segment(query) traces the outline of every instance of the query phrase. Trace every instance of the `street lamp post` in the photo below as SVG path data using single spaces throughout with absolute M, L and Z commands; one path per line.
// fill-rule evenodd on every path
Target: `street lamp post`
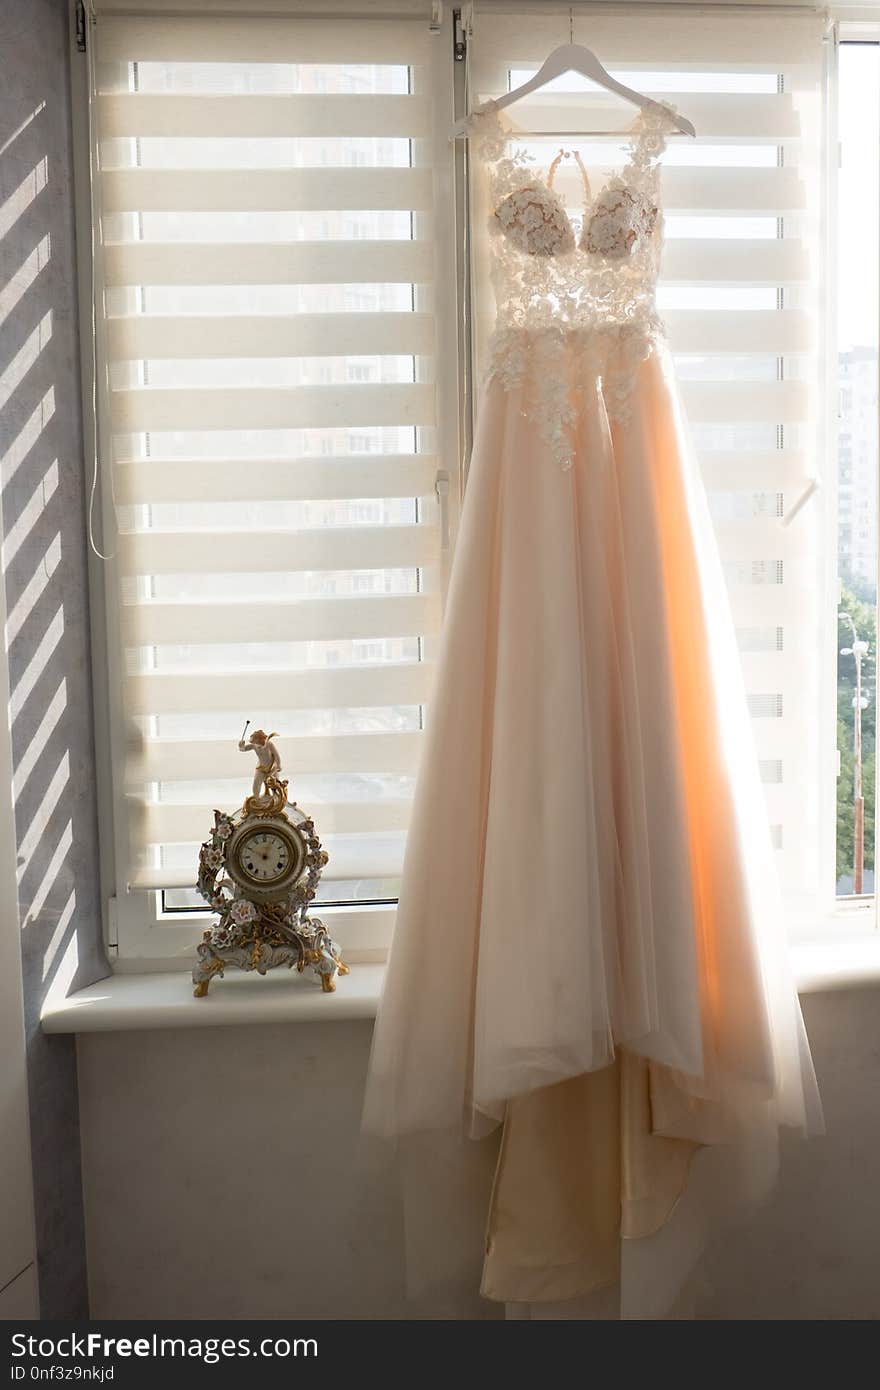
M 840 620 L 847 623 L 853 635 L 852 646 L 841 649 L 841 655 L 853 655 L 856 674 L 856 691 L 852 702 L 854 710 L 854 838 L 853 893 L 860 896 L 864 890 L 864 800 L 862 790 L 862 711 L 867 707 L 868 701 L 862 693 L 862 662 L 869 649 L 868 642 L 858 638 L 854 621 L 849 613 L 841 613 Z

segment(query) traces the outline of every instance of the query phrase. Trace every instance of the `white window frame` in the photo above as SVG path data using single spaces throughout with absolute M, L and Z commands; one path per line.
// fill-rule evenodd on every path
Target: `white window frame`
M 838 296 L 834 274 L 826 274 L 826 311 L 829 327 L 826 337 L 826 486 L 832 499 L 828 509 L 828 528 L 824 540 L 828 557 L 828 600 L 827 680 L 821 717 L 826 728 L 832 731 L 833 752 L 826 775 L 828 818 L 828 838 L 836 865 L 838 753 L 836 736 L 837 718 L 837 678 L 839 581 L 837 573 L 839 506 L 838 383 L 839 377 L 837 327 Z M 873 19 L 844 18 L 835 23 L 833 57 L 828 67 L 827 114 L 828 124 L 826 144 L 829 153 L 826 198 L 828 212 L 824 249 L 825 266 L 837 265 L 837 152 L 839 148 L 837 124 L 839 47 L 845 43 L 876 43 L 880 55 L 880 16 Z M 876 893 L 838 897 L 834 895 L 835 871 L 831 888 L 832 902 L 826 911 L 818 910 L 815 919 L 794 924 L 795 939 L 874 936 L 880 931 L 880 895 Z M 875 814 L 874 856 L 876 885 L 877 854 L 880 842 Z M 875 627 L 875 654 L 878 649 L 879 628 Z M 880 690 L 878 685 L 871 694 L 875 704 Z M 880 463 L 878 459 L 878 488 L 880 484 Z

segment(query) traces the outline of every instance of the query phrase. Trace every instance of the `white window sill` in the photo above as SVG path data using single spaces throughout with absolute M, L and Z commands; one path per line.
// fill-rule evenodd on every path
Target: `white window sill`
M 115 974 L 64 998 L 47 1000 L 41 1015 L 42 1030 L 47 1033 L 92 1032 L 226 1026 L 232 1025 L 366 1019 L 375 1017 L 384 969 L 380 964 L 364 963 L 351 966 L 351 973 L 338 981 L 336 992 L 325 994 L 314 974 L 298 976 L 285 970 L 262 977 L 230 971 L 224 979 L 213 981 L 206 997 L 194 998 L 190 972 L 159 972 L 147 974 Z
M 880 985 L 880 932 L 872 930 L 862 935 L 849 935 L 843 938 L 828 935 L 824 938 L 805 939 L 794 944 L 791 951 L 792 967 L 800 994 L 815 993 Z
M 339 980 L 336 992 L 325 996 L 312 976 L 291 976 L 287 971 L 264 977 L 230 972 L 226 979 L 214 981 L 207 997 L 194 999 L 189 973 L 116 974 L 62 999 L 48 1000 L 41 1015 L 44 1033 L 93 1032 L 367 1019 L 375 1017 L 385 967 L 374 963 L 354 964 L 350 975 Z M 880 932 L 845 938 L 803 940 L 792 947 L 792 963 L 800 994 L 880 985 Z

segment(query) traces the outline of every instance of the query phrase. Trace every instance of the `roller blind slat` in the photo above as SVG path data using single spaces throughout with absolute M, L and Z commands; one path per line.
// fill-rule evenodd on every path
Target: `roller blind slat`
M 248 498 L 254 501 L 365 498 L 423 497 L 433 492 L 438 462 L 432 455 L 368 455 L 360 457 L 286 458 L 271 459 L 249 458 L 246 470 L 239 459 L 203 459 L 197 458 L 120 460 L 113 469 L 115 495 L 119 503 L 198 502 L 213 492 L 232 501 Z
M 800 131 L 800 119 L 790 96 L 784 93 L 771 94 L 677 91 L 653 91 L 645 84 L 644 92 L 685 111 L 696 127 L 698 144 L 705 141 L 753 142 L 768 144 L 797 137 Z M 536 131 L 577 128 L 614 131 L 623 129 L 620 100 L 611 94 L 598 91 L 565 93 L 546 90 L 528 98 L 529 129 Z
M 107 243 L 102 254 L 104 280 L 107 285 L 152 286 L 397 283 L 426 283 L 434 278 L 434 247 L 426 241 L 325 241 L 261 244 L 171 243 L 147 242 Z
M 134 315 L 111 318 L 107 323 L 108 349 L 117 360 L 133 359 L 306 356 L 375 354 L 420 355 L 434 351 L 434 319 L 429 313 L 377 312 L 360 314 L 314 313 L 239 316 L 203 315 Z
M 285 137 L 360 136 L 422 138 L 429 133 L 430 105 L 425 97 L 414 95 L 327 94 L 317 103 L 312 96 L 295 94 L 259 94 L 235 95 L 148 93 L 130 92 L 122 94 L 105 94 L 98 99 L 98 118 L 104 138 L 135 137 Z
M 798 526 L 785 526 L 780 518 L 745 516 L 740 519 L 716 521 L 715 528 L 716 538 L 725 556 L 729 559 L 750 559 L 757 553 L 772 554 L 775 560 L 784 563 L 797 556 L 802 546 L 802 539 Z
M 412 525 L 315 528 L 311 531 L 191 531 L 149 531 L 119 534 L 118 561 L 122 574 L 248 573 L 409 567 L 432 563 L 439 557 L 439 531 L 434 525 Z
M 669 310 L 663 315 L 674 352 L 697 354 L 790 354 L 810 351 L 815 345 L 815 324 L 807 313 L 797 310 L 757 310 L 729 311 Z
M 810 660 L 809 654 L 801 650 L 791 653 L 746 651 L 741 654 L 742 664 L 751 690 L 778 690 L 784 695 L 797 690 L 798 681 L 808 677 Z
M 367 384 L 280 388 L 194 389 L 136 388 L 111 392 L 111 419 L 117 432 L 229 429 L 280 429 L 380 425 L 428 425 L 434 423 L 434 387 L 429 384 Z
M 760 451 L 735 451 L 715 450 L 701 454 L 700 461 L 702 474 L 707 487 L 711 489 L 730 489 L 805 488 L 810 480 L 811 461 L 803 450 L 792 449 Z
M 334 845 L 334 835 L 321 841 L 332 856 L 322 875 L 322 892 L 326 897 L 335 883 L 366 879 L 385 880 L 399 878 L 402 872 L 402 852 L 394 853 L 390 850 L 374 849 L 371 842 L 378 837 L 369 833 L 348 836 L 346 847 L 340 851 Z M 139 869 L 134 872 L 128 887 L 135 890 L 182 889 L 195 887 L 192 877 L 184 867 L 163 869 Z M 366 925 L 364 931 L 358 934 L 356 944 L 359 951 L 368 938 Z M 359 839 L 365 842 L 363 850 L 348 848 L 348 844 Z
M 178 169 L 156 169 L 145 167 L 108 170 L 102 175 L 102 201 L 105 212 L 201 212 L 379 210 L 426 211 L 432 207 L 432 171 L 422 168 L 334 168 Z
M 404 705 L 411 706 L 425 702 L 430 692 L 432 669 L 427 662 L 313 669 L 302 671 L 270 671 L 152 674 L 130 677 L 126 684 L 130 712 L 137 715 L 151 715 L 201 713 L 208 709 L 237 716 L 242 709 L 252 709 L 255 689 L 263 688 L 271 691 L 273 706 L 280 709 L 330 709 Z
M 797 781 L 801 781 L 806 774 L 802 772 L 798 775 L 803 766 L 803 759 L 798 756 L 798 734 L 784 718 L 755 719 L 753 723 L 753 731 L 756 753 L 760 760 L 780 759 L 786 772 L 786 784 L 790 776 Z
M 408 594 L 361 598 L 340 598 L 321 600 L 266 601 L 258 605 L 247 601 L 212 603 L 205 601 L 197 603 L 153 601 L 123 605 L 121 616 L 123 640 L 130 646 L 165 643 L 189 644 L 266 642 L 277 641 L 280 632 L 295 634 L 297 641 L 345 640 L 433 634 L 440 628 L 440 602 L 437 594 Z
M 794 423 L 808 418 L 813 396 L 810 383 L 801 381 L 684 381 L 681 388 L 689 417 L 693 423 L 729 423 L 740 422 L 763 423 Z
M 413 774 L 421 750 L 421 732 L 403 732 L 292 738 L 285 743 L 285 753 L 290 765 L 301 775 L 332 772 Z M 137 787 L 146 782 L 173 782 L 237 778 L 249 766 L 242 754 L 230 740 L 151 740 L 145 740 L 130 760 L 128 774 L 130 786 Z
M 430 37 L 423 17 L 401 15 L 393 20 L 321 19 L 265 13 L 238 18 L 216 13 L 201 16 L 147 15 L 101 16 L 98 26 L 99 58 L 104 62 L 147 62 L 263 64 L 384 64 L 421 62 L 428 56 Z
M 803 210 L 806 204 L 806 191 L 798 166 L 708 167 L 669 164 L 662 169 L 661 184 L 664 208 L 667 215 L 717 215 L 724 213 L 733 216 L 780 216 Z M 577 174 L 565 168 L 554 180 L 554 186 L 572 207 L 579 207 L 582 191 Z M 619 155 L 610 147 L 603 161 L 609 169 L 619 164 Z M 553 146 L 546 140 L 546 148 L 551 151 Z
M 669 239 L 664 251 L 662 276 L 664 285 L 715 285 L 768 286 L 775 287 L 807 281 L 810 276 L 809 257 L 804 247 L 787 239 L 736 240 L 723 238 L 698 240 L 690 238 Z
M 393 832 L 405 829 L 410 813 L 410 801 L 388 801 L 390 802 L 338 803 L 313 802 L 309 808 L 320 828 L 321 835 L 346 834 L 386 831 Z M 156 845 L 192 842 L 198 843 L 205 835 L 205 807 L 203 803 L 187 804 L 144 802 L 133 809 L 133 818 L 143 842 Z
M 699 12 L 690 4 L 683 13 L 674 15 L 658 4 L 656 14 L 642 9 L 636 23 L 631 9 L 625 4 L 589 14 L 589 42 L 609 70 L 629 66 L 652 72 L 686 72 L 693 69 L 712 72 L 747 71 L 772 73 L 805 65 L 809 71 L 815 67 L 817 49 L 825 29 L 822 14 L 794 15 L 780 23 L 779 10 L 764 15 L 756 5 L 726 13 Z M 559 14 L 548 8 L 547 14 L 478 14 L 473 47 L 473 88 L 478 94 L 495 95 L 506 88 L 497 81 L 511 67 L 537 68 L 545 54 L 561 42 Z
M 809 612 L 816 602 L 816 589 L 811 583 L 798 584 L 791 575 L 783 584 L 730 584 L 729 595 L 735 621 L 740 625 L 766 626 L 780 624 L 787 630 L 794 626 L 805 610 Z M 789 560 L 790 569 L 794 568 Z
M 780 216 L 801 211 L 806 207 L 807 193 L 797 167 L 695 168 L 666 166 L 663 170 L 661 184 L 666 215 L 698 214 L 757 216 Z

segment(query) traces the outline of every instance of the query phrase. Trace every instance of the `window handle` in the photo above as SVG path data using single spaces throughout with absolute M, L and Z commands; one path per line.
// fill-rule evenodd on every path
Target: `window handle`
M 802 493 L 789 509 L 780 524 L 783 528 L 787 528 L 807 503 L 819 489 L 820 485 L 818 478 L 811 478 Z
M 445 551 L 449 549 L 450 541 L 449 518 L 449 472 L 445 470 L 438 470 L 435 481 L 435 493 L 437 497 L 440 513 L 441 550 Z

